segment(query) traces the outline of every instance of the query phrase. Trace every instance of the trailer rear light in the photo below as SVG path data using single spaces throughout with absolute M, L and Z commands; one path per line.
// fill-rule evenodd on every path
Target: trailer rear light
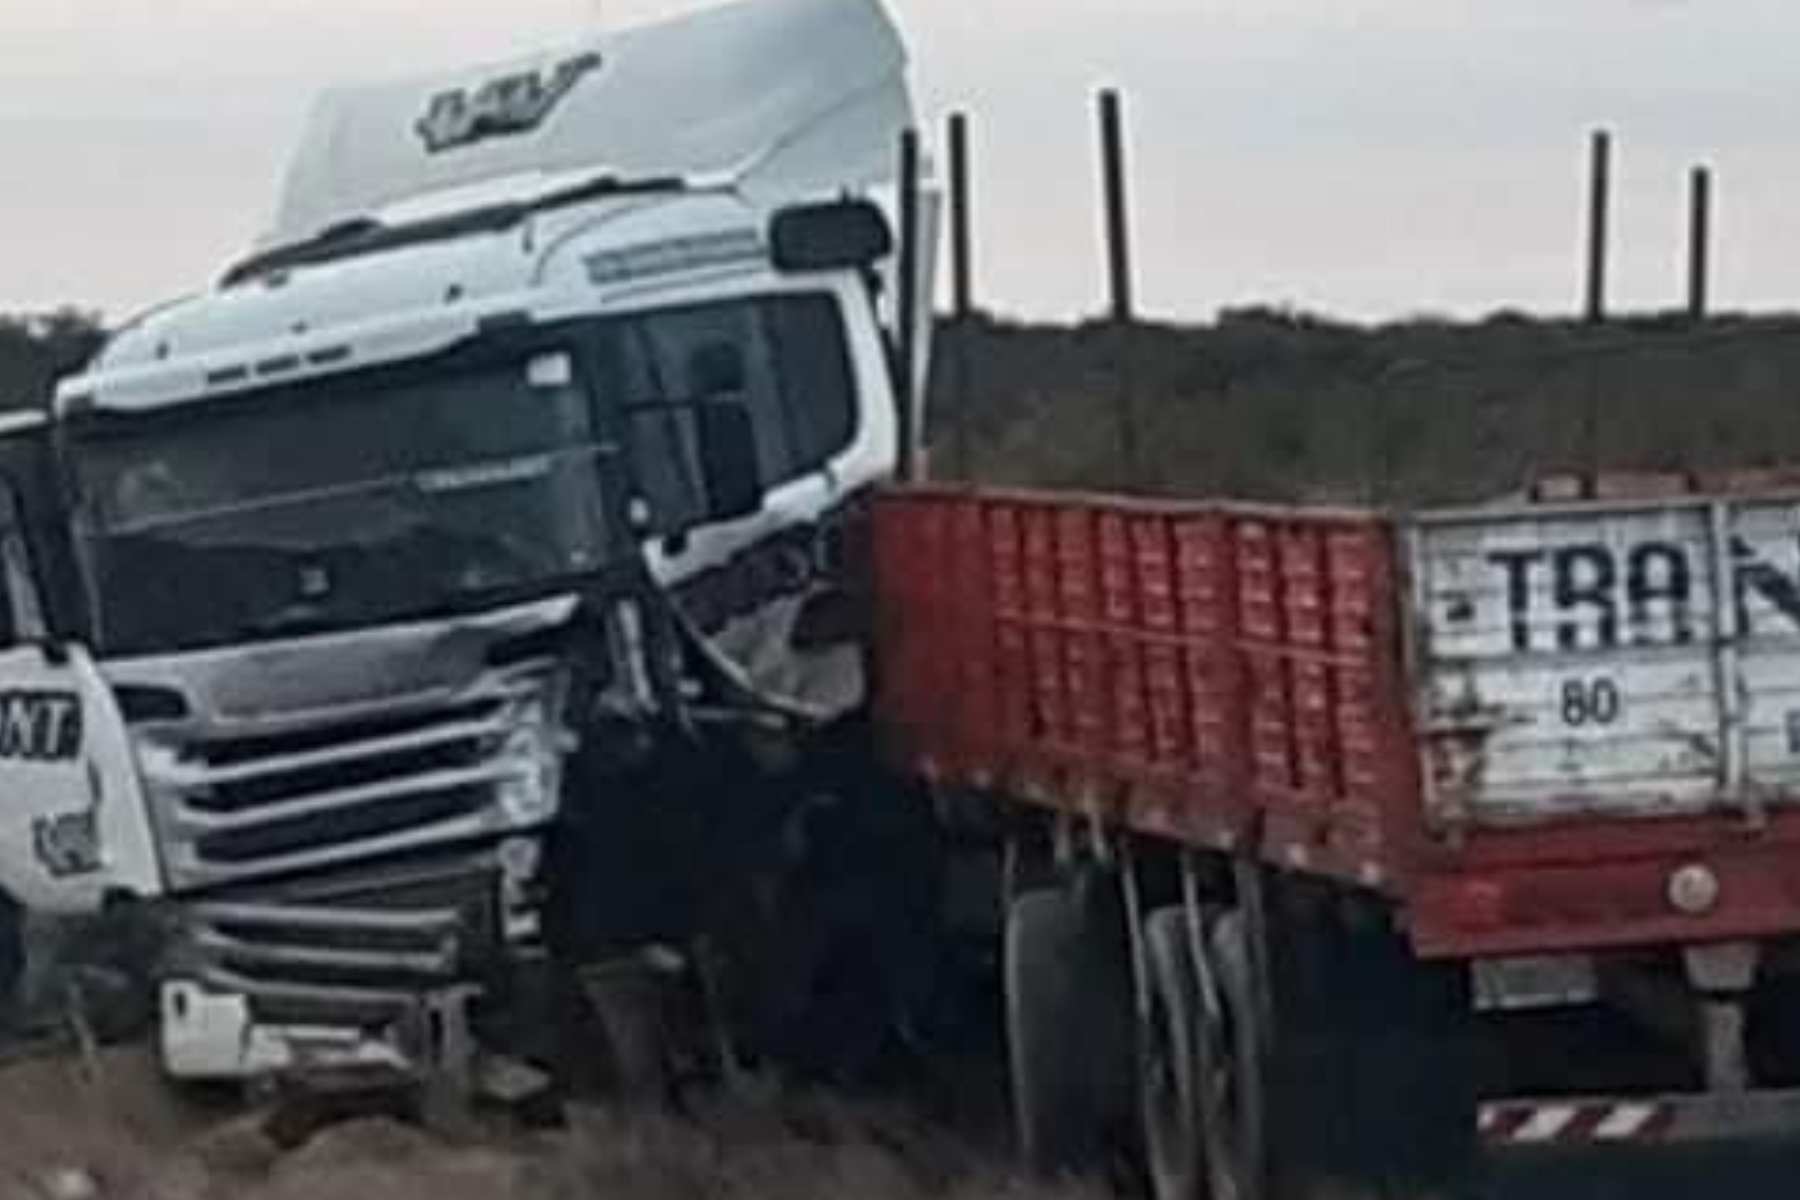
M 1476 877 L 1456 881 L 1448 888 L 1441 911 L 1456 928 L 1466 934 L 1488 934 L 1505 930 L 1552 926 L 1569 921 L 1588 921 L 1617 914 L 1616 898 L 1600 895 L 1586 896 L 1542 885 L 1542 881 Z
M 1696 917 L 1707 916 L 1717 909 L 1722 897 L 1722 884 L 1717 874 L 1705 864 L 1691 864 L 1674 871 L 1669 877 L 1666 894 L 1671 907 L 1685 916 Z
M 1450 891 L 1445 910 L 1452 923 L 1465 932 L 1493 931 L 1505 927 L 1510 916 L 1509 889 L 1500 881 L 1489 879 L 1465 879 L 1456 883 Z
M 1536 877 L 1507 877 L 1477 876 L 1450 882 L 1441 899 L 1441 915 L 1462 934 L 1477 935 L 1561 926 L 1567 924 L 1655 917 L 1659 901 L 1656 876 L 1649 877 L 1647 888 L 1609 887 L 1605 880 L 1591 880 L 1586 884 Z M 1699 904 L 1706 900 L 1706 881 L 1697 879 L 1682 884 L 1683 901 Z M 1701 916 L 1711 911 L 1711 905 L 1688 912 L 1674 899 L 1675 887 L 1672 877 L 1668 887 L 1668 902 L 1686 915 Z M 1717 879 L 1713 879 L 1712 904 L 1717 903 Z

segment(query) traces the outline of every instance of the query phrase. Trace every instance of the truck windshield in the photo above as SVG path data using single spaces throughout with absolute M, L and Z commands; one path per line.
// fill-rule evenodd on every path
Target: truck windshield
M 78 531 L 93 574 L 101 642 L 111 654 L 163 653 L 430 617 L 544 593 L 600 566 L 609 552 L 591 407 L 567 357 L 549 356 L 430 375 L 370 376 L 245 395 L 165 414 L 103 418 L 76 432 L 72 445 L 80 509 Z

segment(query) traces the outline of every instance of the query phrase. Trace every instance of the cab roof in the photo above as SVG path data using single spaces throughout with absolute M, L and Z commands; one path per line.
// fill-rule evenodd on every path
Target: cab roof
M 897 132 L 912 122 L 904 43 L 879 0 L 739 0 L 723 7 L 475 69 L 328 92 L 319 102 L 290 169 L 274 225 L 263 240 L 263 249 L 297 244 L 419 198 L 489 187 L 491 199 L 527 199 L 568 183 L 572 176 L 726 182 L 752 195 L 769 192 L 788 197 L 873 186 L 893 177 Z
M 335 258 L 252 272 L 223 288 L 157 309 L 117 333 L 86 375 L 64 381 L 57 396 L 64 410 L 91 404 L 110 409 L 142 409 L 248 391 L 324 374 L 428 355 L 476 335 L 486 323 L 502 320 L 541 320 L 601 308 L 619 296 L 647 286 L 682 283 L 694 277 L 771 270 L 765 234 L 766 215 L 732 192 L 614 195 L 504 223 Z M 620 271 L 636 257 L 662 273 Z

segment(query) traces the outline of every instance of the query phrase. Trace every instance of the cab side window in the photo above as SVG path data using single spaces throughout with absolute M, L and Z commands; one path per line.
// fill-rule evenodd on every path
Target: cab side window
M 641 347 L 672 398 L 723 400 L 744 405 L 751 418 L 761 465 L 770 484 L 779 484 L 804 472 L 793 470 L 796 456 L 793 431 L 780 385 L 775 345 L 767 335 L 762 306 L 750 303 L 723 303 L 658 314 L 640 324 Z M 722 353 L 735 356 L 740 369 L 730 394 L 708 395 L 712 390 L 706 363 Z
M 786 474 L 793 477 L 819 470 L 849 447 L 857 432 L 856 391 L 843 318 L 833 297 L 805 295 L 781 298 L 763 312 L 767 330 L 779 352 L 773 356 L 794 452 Z
M 694 406 L 700 403 L 737 404 L 749 416 L 763 482 L 770 490 L 820 472 L 852 445 L 857 431 L 856 387 L 843 316 L 837 298 L 827 292 L 777 295 L 658 309 L 604 320 L 595 329 L 590 357 L 598 395 L 622 413 L 630 432 L 635 479 L 663 531 L 685 530 L 703 518 L 707 485 L 695 437 Z
M 0 480 L 0 647 L 15 646 L 22 642 L 42 639 L 47 631 L 36 586 L 29 545 L 24 526 L 22 512 L 12 486 Z
M 698 450 L 664 370 L 641 323 L 623 320 L 606 326 L 593 349 L 600 392 L 621 408 L 630 430 L 637 483 L 653 511 L 658 528 L 664 532 L 680 531 L 697 522 L 704 511 L 705 490 Z

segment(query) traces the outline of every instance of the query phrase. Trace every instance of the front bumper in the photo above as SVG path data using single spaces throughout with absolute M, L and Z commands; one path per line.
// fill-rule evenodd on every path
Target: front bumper
M 242 898 L 224 897 L 181 907 L 161 990 L 161 1040 L 165 1067 L 176 1079 L 240 1081 L 286 1076 L 408 1078 L 430 1072 L 466 1048 L 446 1043 L 446 1030 L 463 1028 L 484 997 L 503 987 L 518 968 L 541 957 L 537 904 L 540 846 L 535 838 L 515 838 L 488 851 L 299 884 Z

